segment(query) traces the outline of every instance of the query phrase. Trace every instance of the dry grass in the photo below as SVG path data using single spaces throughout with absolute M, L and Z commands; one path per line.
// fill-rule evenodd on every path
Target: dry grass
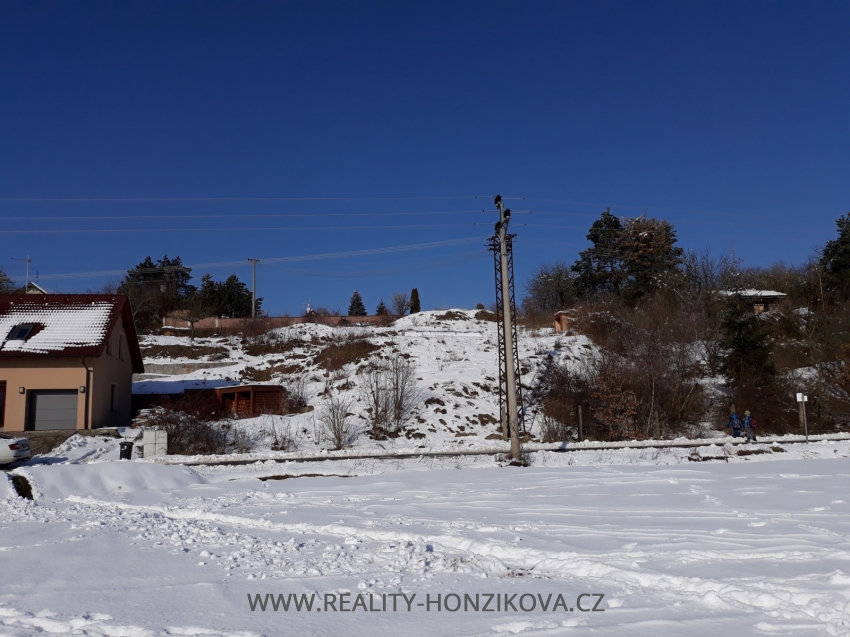
M 367 358 L 374 352 L 380 349 L 379 346 L 372 344 L 365 340 L 355 340 L 343 343 L 329 345 L 317 355 L 314 362 L 319 366 L 329 371 L 339 370 L 347 364 L 356 362 Z
M 141 351 L 143 358 L 148 359 L 162 358 L 175 359 L 183 358 L 196 359 L 207 357 L 211 360 L 221 360 L 225 359 L 230 355 L 229 350 L 223 347 L 215 346 L 204 346 L 200 345 L 196 346 L 178 345 L 153 345 L 142 348 Z
M 738 450 L 736 455 L 741 456 L 760 455 L 770 453 L 770 451 L 763 449 L 742 449 Z
M 467 315 L 463 313 L 455 311 L 448 311 L 445 313 L 440 315 L 436 315 L 434 318 L 439 321 L 462 320 L 468 320 Z
M 274 377 L 284 375 L 295 373 L 301 370 L 303 366 L 297 365 L 272 365 L 264 369 L 259 369 L 249 366 L 245 367 L 240 376 L 243 381 L 252 383 L 263 382 L 270 382 Z
M 497 315 L 492 312 L 484 310 L 479 310 L 474 316 L 474 318 L 481 321 L 494 322 L 498 321 Z
M 248 343 L 243 347 L 245 353 L 251 356 L 260 356 L 286 353 L 306 344 L 306 343 L 298 339 L 286 338 L 261 338 L 255 339 Z

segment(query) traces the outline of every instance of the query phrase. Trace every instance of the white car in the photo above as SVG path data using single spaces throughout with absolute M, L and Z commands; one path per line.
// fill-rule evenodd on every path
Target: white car
M 0 432 L 0 465 L 9 464 L 18 461 L 27 460 L 31 457 L 29 440 L 24 437 L 14 437 Z

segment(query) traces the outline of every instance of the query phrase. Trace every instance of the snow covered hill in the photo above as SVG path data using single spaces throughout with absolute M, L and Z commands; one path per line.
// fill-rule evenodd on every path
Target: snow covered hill
M 303 390 L 311 406 L 319 408 L 329 389 L 353 403 L 354 422 L 361 433 L 353 441 L 354 448 L 403 449 L 473 448 L 491 445 L 499 431 L 497 344 L 496 325 L 485 312 L 462 310 L 424 312 L 401 318 L 388 327 L 358 327 L 336 328 L 314 324 L 304 324 L 275 330 L 268 335 L 269 347 L 247 346 L 237 337 L 203 338 L 192 343 L 185 337 L 151 336 L 143 338 L 142 349 L 149 371 L 167 370 L 168 375 L 149 375 L 134 384 L 134 394 L 173 392 L 185 389 L 254 382 L 278 384 Z M 371 360 L 385 359 L 399 354 L 413 365 L 421 398 L 418 412 L 407 421 L 399 438 L 375 441 L 367 435 L 368 415 L 361 397 L 362 372 Z M 541 330 L 521 330 L 519 347 L 528 412 L 526 426 L 534 436 L 537 432 L 534 390 L 540 365 L 549 353 L 566 364 L 592 352 L 595 345 L 585 337 L 556 335 L 550 328 Z M 289 427 L 299 450 L 314 450 L 328 447 L 318 434 L 317 411 L 280 418 L 271 416 L 242 420 L 241 427 L 265 432 L 276 427 Z M 330 345 L 364 340 L 375 348 L 335 369 L 321 355 Z M 205 367 L 179 374 L 181 366 L 196 366 L 200 363 Z M 207 355 L 188 358 L 189 346 Z M 257 437 L 262 449 L 262 435 Z

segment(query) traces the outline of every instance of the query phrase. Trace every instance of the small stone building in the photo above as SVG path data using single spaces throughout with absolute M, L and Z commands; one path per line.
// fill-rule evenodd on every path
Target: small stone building
M 0 294 L 0 431 L 87 429 L 102 427 L 130 426 L 132 375 L 145 371 L 128 298 L 121 295 Z

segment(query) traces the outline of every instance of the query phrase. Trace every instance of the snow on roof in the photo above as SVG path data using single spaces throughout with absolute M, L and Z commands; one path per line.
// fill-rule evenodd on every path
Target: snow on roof
M 738 295 L 747 298 L 779 298 L 786 297 L 787 295 L 778 291 L 750 289 L 744 289 L 740 290 L 735 290 L 721 291 L 721 294 L 729 296 Z
M 0 296 L 0 357 L 43 356 L 100 356 L 106 348 L 106 338 L 121 315 L 122 317 L 134 373 L 143 373 L 144 367 L 127 296 L 90 294 L 44 295 L 13 294 Z
M 104 341 L 109 325 L 114 303 L 107 301 L 84 303 L 33 304 L 24 301 L 10 305 L 0 316 L 0 334 L 5 339 L 0 347 L 3 352 L 38 353 L 60 352 L 72 348 L 97 347 Z M 14 328 L 22 325 L 33 325 L 32 335 L 25 339 L 8 339 Z

